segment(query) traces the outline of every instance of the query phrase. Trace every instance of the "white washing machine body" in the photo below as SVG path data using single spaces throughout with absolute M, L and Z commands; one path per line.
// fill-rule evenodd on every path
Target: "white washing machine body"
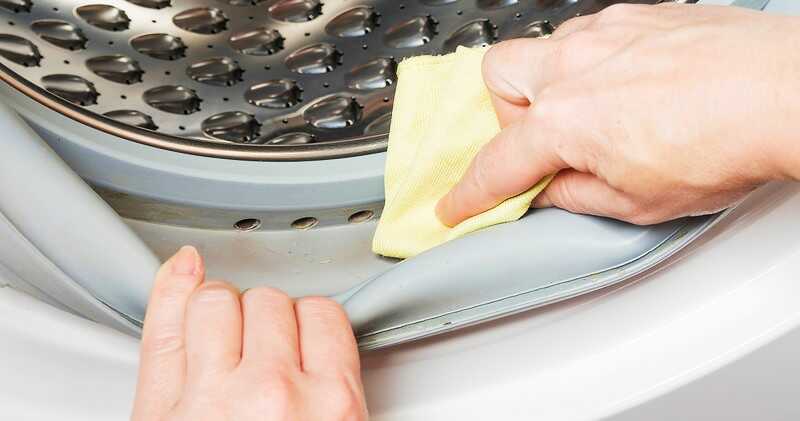
M 622 283 L 566 301 L 450 333 L 363 354 L 364 379 L 373 420 L 447 419 L 648 420 L 673 419 L 800 420 L 800 406 L 795 399 L 800 383 L 800 226 L 795 221 L 800 210 L 800 185 L 772 184 L 760 189 L 702 237 L 664 263 Z M 57 302 L 45 303 L 47 295 L 12 271 L 1 271 L 0 282 L 0 415 L 7 420 L 104 420 L 128 418 L 136 378 L 138 341 L 131 336 L 65 311 L 65 306 Z M 227 245 L 224 234 L 209 235 L 205 230 L 160 226 L 128 219 L 127 224 L 162 256 L 187 239 L 195 239 L 208 249 L 209 266 L 220 275 L 251 278 L 258 274 L 239 273 L 236 256 L 214 244 Z M 800 14 L 800 4 L 791 0 L 773 0 L 768 11 Z M 363 224 L 365 239 L 373 227 Z

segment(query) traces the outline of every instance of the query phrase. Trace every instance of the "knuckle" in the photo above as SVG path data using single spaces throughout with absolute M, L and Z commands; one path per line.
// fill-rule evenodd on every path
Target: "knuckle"
M 587 49 L 596 48 L 592 41 L 592 34 L 586 31 L 577 31 L 563 37 L 547 59 L 545 65 L 549 72 L 557 76 L 563 77 L 575 73 L 575 69 L 580 67 L 587 54 Z
M 547 87 L 540 92 L 530 110 L 530 115 L 531 123 L 536 127 L 550 127 L 559 126 L 561 122 L 567 122 L 571 120 L 575 112 L 575 106 L 569 98 L 563 91 L 554 87 Z
M 229 283 L 222 281 L 207 281 L 195 290 L 192 296 L 192 301 L 205 303 L 212 302 L 226 302 L 230 301 L 237 296 L 238 290 Z
M 243 293 L 242 298 L 243 302 L 247 303 L 256 302 L 291 302 L 292 300 L 290 296 L 281 290 L 275 288 L 264 286 L 249 289 Z
M 360 398 L 360 394 L 355 386 L 350 382 L 343 380 L 336 386 L 330 388 L 329 402 L 333 405 L 330 409 L 332 417 L 331 419 L 353 421 L 363 419 L 364 411 L 362 400 Z
M 644 7 L 641 5 L 622 3 L 618 3 L 607 7 L 598 13 L 594 23 L 599 26 L 618 23 L 629 19 L 639 14 L 644 11 Z
M 142 342 L 142 352 L 151 355 L 161 355 L 174 353 L 183 351 L 185 344 L 183 335 L 179 328 L 166 328 L 150 337 L 145 337 Z
M 619 203 L 619 214 L 615 216 L 620 219 L 636 225 L 644 226 L 645 225 L 650 225 L 658 221 L 657 215 L 651 211 L 650 207 L 641 202 L 632 200 L 626 200 Z
M 298 299 L 295 305 L 299 311 L 313 316 L 317 316 L 325 318 L 329 318 L 333 316 L 339 317 L 344 316 L 344 312 L 341 306 L 335 301 L 327 297 L 315 296 L 310 297 L 305 297 Z
M 573 187 L 575 183 L 573 182 L 574 178 L 569 173 L 562 177 L 558 177 L 554 187 L 554 195 L 559 206 L 571 212 L 580 213 L 584 211 L 584 208 L 578 199 Z
M 270 375 L 260 382 L 256 387 L 252 387 L 252 384 L 248 384 L 246 389 L 242 391 L 243 395 L 251 398 L 246 401 L 255 408 L 258 408 L 260 413 L 265 414 L 269 414 L 269 419 L 291 419 L 292 398 L 296 394 L 295 389 L 295 385 L 289 376 L 281 375 Z

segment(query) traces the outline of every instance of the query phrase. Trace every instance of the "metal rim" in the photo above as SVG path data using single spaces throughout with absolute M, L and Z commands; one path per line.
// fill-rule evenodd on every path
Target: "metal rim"
M 251 161 L 297 161 L 320 160 L 351 157 L 387 151 L 388 133 L 360 136 L 316 144 L 302 145 L 236 145 L 209 142 L 146 130 L 141 128 L 127 125 L 87 110 L 61 98 L 32 83 L 0 62 L 0 79 L 15 89 L 42 105 L 80 123 L 114 136 L 140 144 L 181 153 L 217 158 Z M 694 3 L 698 0 L 672 0 L 671 2 L 681 4 Z
M 52 94 L 27 80 L 0 62 L 0 80 L 42 105 L 73 120 L 111 135 L 141 144 L 171 151 L 216 158 L 256 161 L 301 161 L 343 158 L 386 151 L 388 134 L 369 135 L 310 145 L 235 145 L 218 144 L 159 133 L 124 124 L 84 109 Z

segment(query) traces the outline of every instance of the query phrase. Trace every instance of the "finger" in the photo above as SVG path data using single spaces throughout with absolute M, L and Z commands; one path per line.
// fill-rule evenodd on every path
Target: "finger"
M 242 297 L 242 301 L 244 320 L 244 336 L 242 363 L 273 367 L 283 367 L 287 366 L 300 369 L 300 361 L 297 326 L 293 300 L 283 292 L 272 288 L 260 287 L 246 291 Z
M 528 106 L 542 86 L 548 83 L 549 75 L 546 75 L 542 63 L 546 61 L 548 56 L 554 52 L 556 44 L 546 39 L 519 38 L 501 42 L 491 47 L 484 56 L 482 64 L 482 74 L 486 85 L 492 95 L 498 117 L 501 122 L 514 121 L 519 115 L 513 113 Z
M 185 246 L 175 255 L 162 265 L 157 274 L 148 304 L 143 330 L 140 354 L 140 365 L 135 408 L 133 419 L 138 420 L 160 419 L 178 400 L 184 384 L 186 363 L 184 329 L 186 308 L 191 295 L 204 278 L 204 266 L 201 258 L 193 247 Z
M 590 15 L 586 15 L 575 17 L 566 21 L 559 25 L 557 29 L 550 35 L 549 39 L 553 41 L 558 41 L 569 35 L 587 28 L 595 21 L 597 14 L 592 14 Z
M 529 103 L 517 104 L 509 102 L 495 94 L 490 92 L 493 108 L 498 119 L 498 122 L 501 128 L 505 128 L 514 123 L 521 120 L 527 112 L 530 105 Z
M 470 217 L 492 208 L 504 200 L 524 192 L 541 179 L 567 166 L 553 145 L 558 142 L 558 134 L 548 129 L 545 124 L 533 125 L 531 116 L 506 128 L 480 150 L 459 182 L 437 204 L 436 213 L 441 222 L 448 226 L 453 226 Z
M 349 321 L 341 306 L 332 300 L 321 297 L 307 297 L 296 300 L 295 307 L 298 323 L 302 366 L 304 371 L 312 373 L 349 374 L 354 379 L 359 378 L 360 364 L 356 341 Z
M 188 381 L 207 381 L 211 377 L 229 372 L 239 364 L 241 358 L 242 336 L 242 316 L 238 289 L 225 282 L 216 281 L 205 283 L 194 292 L 189 302 L 186 317 L 186 335 L 187 375 Z
M 538 208 L 554 206 L 575 213 L 594 215 L 635 222 L 646 216 L 642 212 L 643 207 L 625 193 L 615 189 L 602 180 L 591 174 L 579 172 L 574 170 L 565 170 L 558 173 L 548 186 L 535 200 L 533 205 Z
M 509 54 L 500 54 L 496 56 L 483 60 L 483 75 L 489 88 L 493 106 L 501 128 L 505 128 L 509 125 L 522 119 L 527 111 L 533 96 L 536 92 L 530 91 L 523 96 L 522 90 L 517 88 L 510 89 L 498 79 L 497 72 L 505 72 L 512 69 L 506 69 L 502 61 L 508 58 Z M 586 29 L 594 20 L 596 15 L 580 16 L 566 21 L 560 25 L 553 34 L 548 37 L 551 42 L 560 40 L 568 35 Z M 517 84 L 524 83 L 527 79 L 509 75 L 509 80 L 512 87 Z M 532 66 L 527 66 L 527 72 L 536 71 Z M 537 45 L 534 43 L 525 43 L 531 45 Z M 540 63 L 546 61 L 542 59 Z

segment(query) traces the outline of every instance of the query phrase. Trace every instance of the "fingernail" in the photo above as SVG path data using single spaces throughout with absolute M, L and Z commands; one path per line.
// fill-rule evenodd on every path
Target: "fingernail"
M 450 193 L 441 198 L 438 202 L 435 207 L 435 212 L 436 216 L 441 223 L 449 227 L 455 226 L 451 224 L 447 217 L 447 212 L 446 210 L 447 206 L 446 202 L 450 199 Z
M 190 246 L 183 246 L 175 255 L 173 258 L 172 267 L 172 273 L 178 275 L 190 275 L 195 274 L 199 265 L 199 255 L 194 247 Z
M 546 194 L 539 194 L 534 200 L 531 206 L 533 208 L 546 208 L 553 207 L 553 205 Z

